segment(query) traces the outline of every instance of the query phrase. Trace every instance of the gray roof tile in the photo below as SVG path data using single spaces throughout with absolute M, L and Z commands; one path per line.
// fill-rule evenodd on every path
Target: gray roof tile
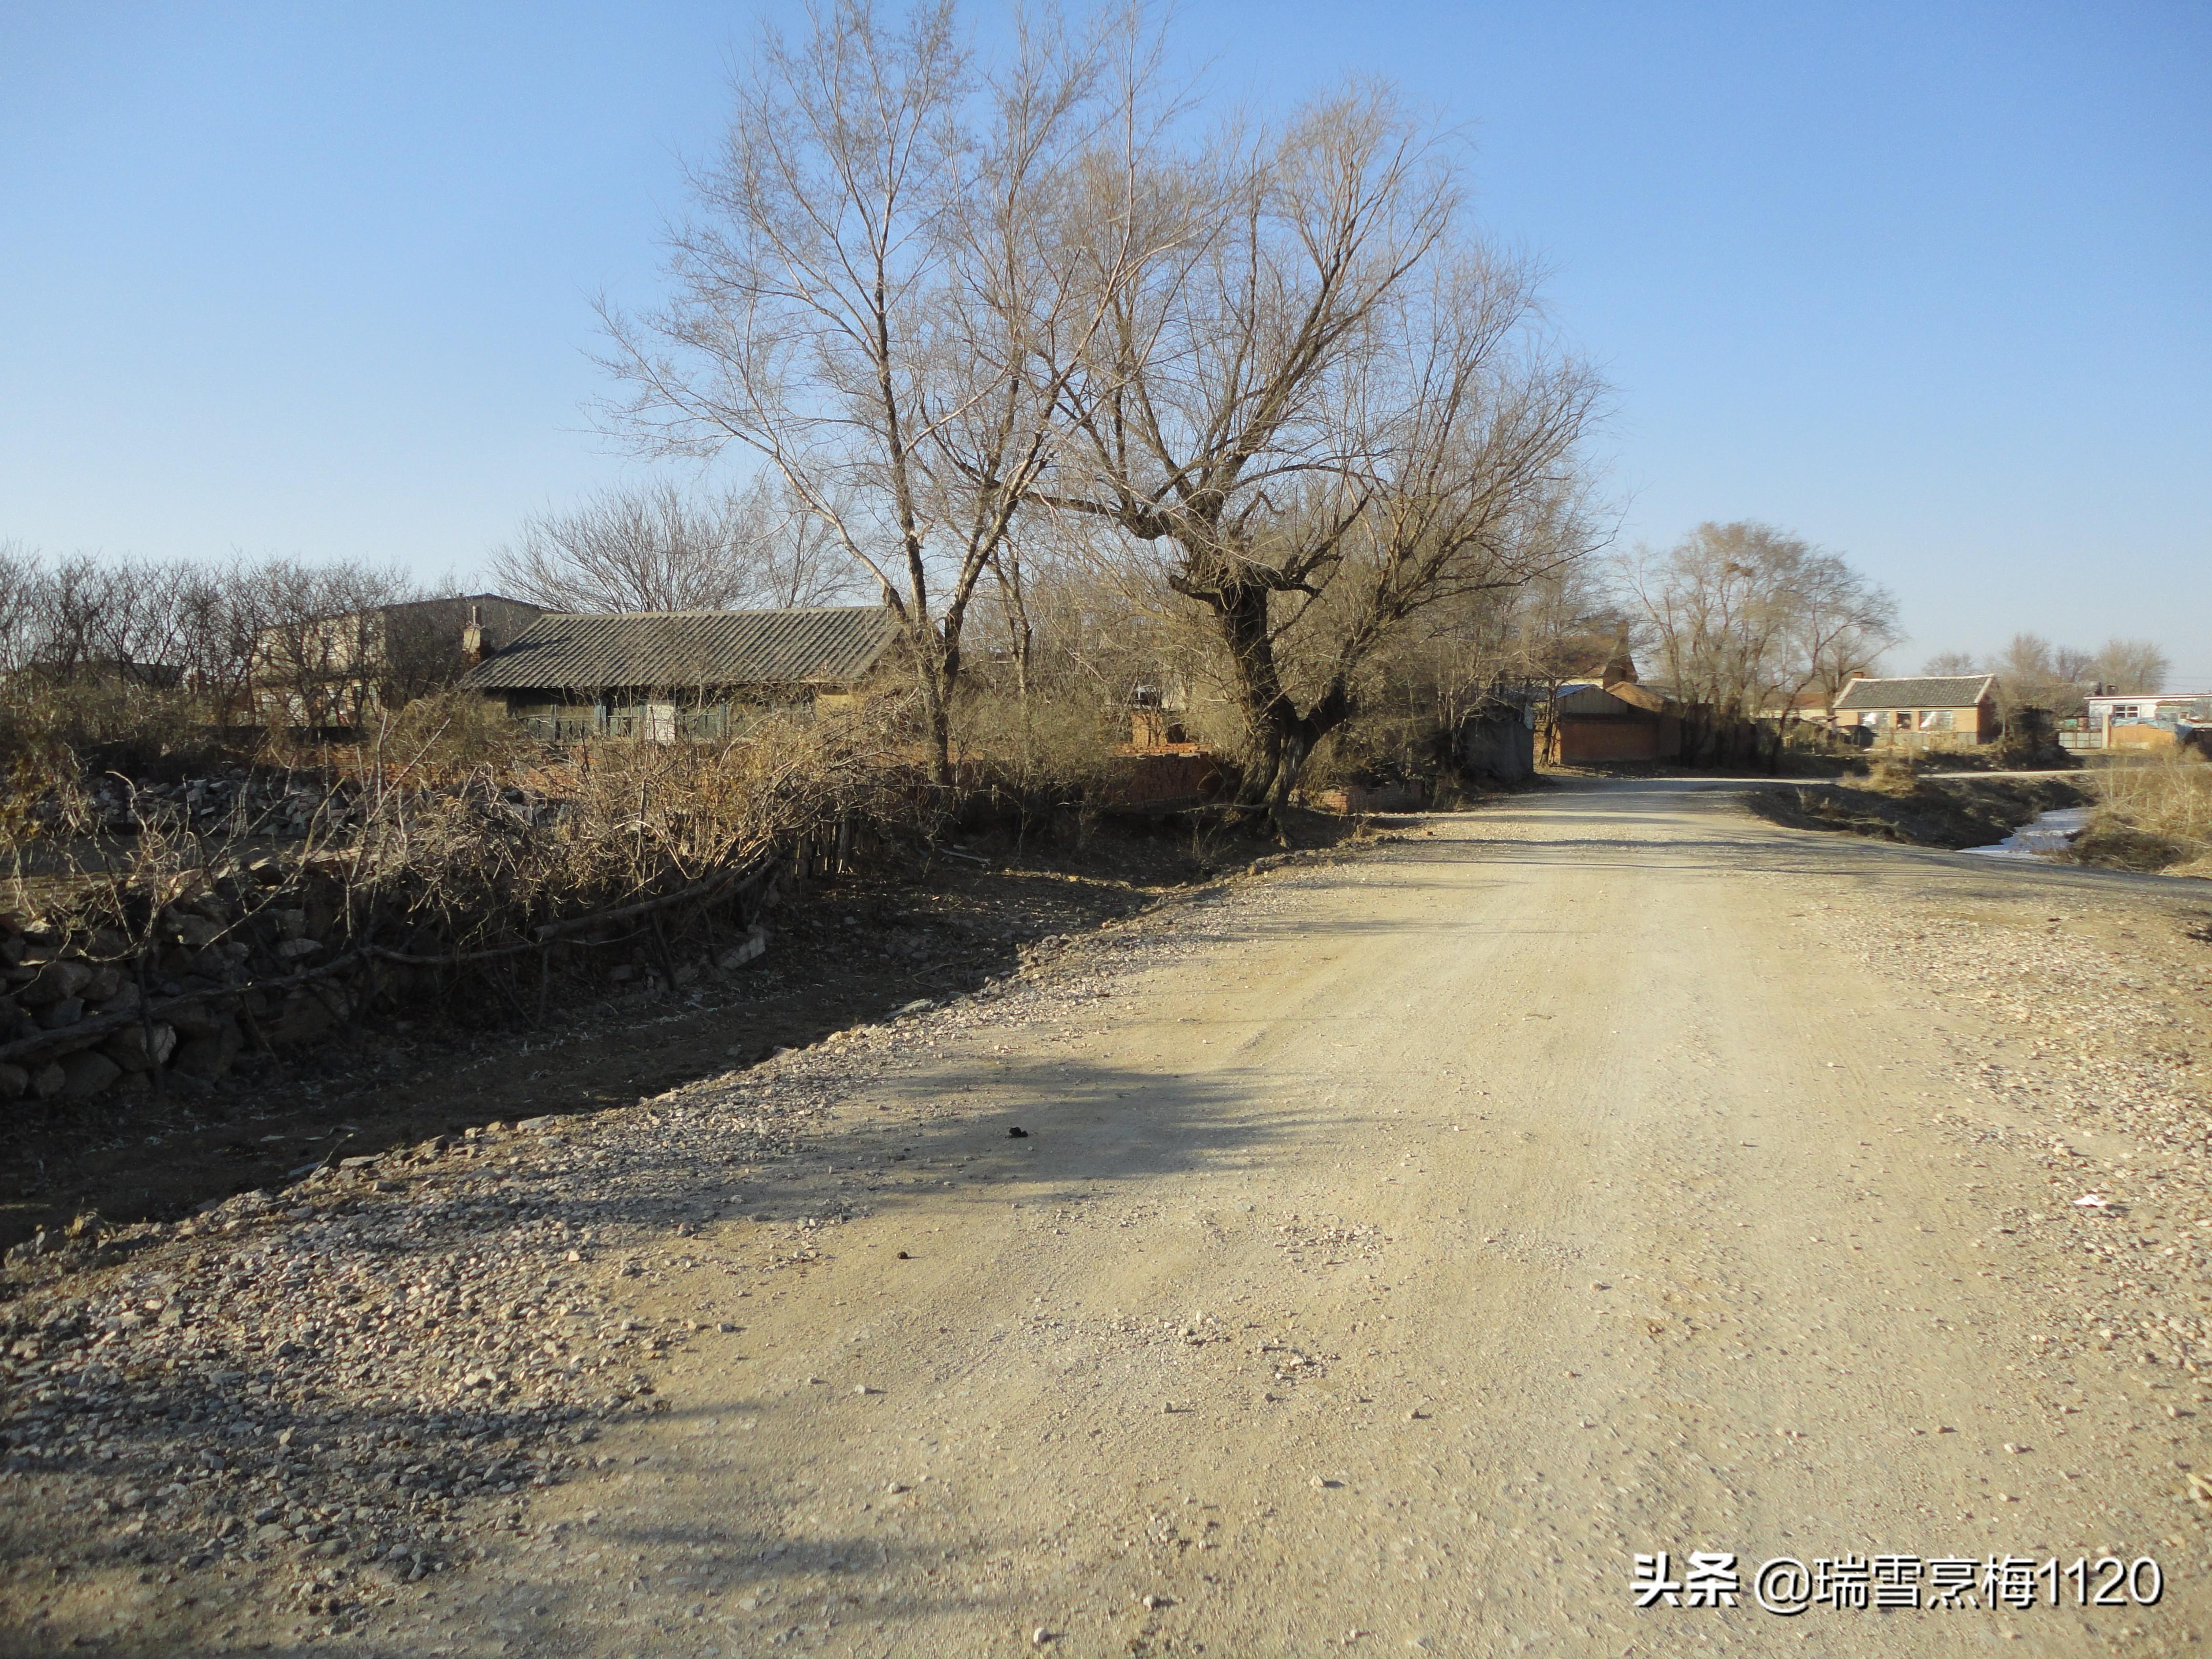
M 538 617 L 506 648 L 472 669 L 461 684 L 473 690 L 592 690 L 622 688 L 668 689 L 769 684 L 846 684 L 862 679 L 881 661 L 898 633 L 895 615 L 885 606 L 860 606 L 748 611 L 639 612 L 598 615 L 552 613 Z
M 1994 677 L 1987 674 L 1958 676 L 1856 679 L 1834 705 L 1839 710 L 1900 708 L 1966 708 L 1975 706 L 1990 688 Z

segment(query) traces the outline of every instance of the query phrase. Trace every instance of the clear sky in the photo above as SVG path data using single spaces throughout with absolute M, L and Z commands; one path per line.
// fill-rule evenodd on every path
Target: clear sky
M 2189 684 L 2212 688 L 2212 7 L 2172 3 L 1333 4 L 1185 0 L 1176 33 L 1223 97 L 1274 107 L 1347 72 L 1377 73 L 1474 134 L 1480 210 L 1494 232 L 1549 260 L 1557 320 L 1620 390 L 1607 450 L 1629 541 L 1668 542 L 1700 520 L 1761 517 L 1849 555 L 1899 592 L 1913 640 L 1891 659 L 1907 669 L 1936 649 L 1990 649 L 2019 629 L 2093 647 L 2111 633 L 2156 638 Z M 156 556 L 276 553 L 369 558 L 466 577 L 527 511 L 568 502 L 625 469 L 588 430 L 593 294 L 651 298 L 662 222 L 683 206 L 678 161 L 711 143 L 757 10 L 707 3 L 42 4 L 0 0 L 0 539 Z

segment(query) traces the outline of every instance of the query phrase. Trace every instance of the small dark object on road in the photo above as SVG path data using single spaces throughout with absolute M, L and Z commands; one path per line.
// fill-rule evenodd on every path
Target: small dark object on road
M 1018 1127 L 1009 1127 L 1007 1133 L 1008 1138 L 1014 1139 L 1029 1138 L 1029 1131 Z
M 907 1250 L 901 1250 L 896 1253 L 897 1260 L 908 1260 L 912 1259 Z

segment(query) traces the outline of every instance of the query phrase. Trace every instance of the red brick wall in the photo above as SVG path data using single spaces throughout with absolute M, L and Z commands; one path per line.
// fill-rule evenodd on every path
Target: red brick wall
M 1679 720 L 1657 715 L 1646 719 L 1609 718 L 1565 715 L 1558 722 L 1554 759 L 1563 764 L 1679 759 L 1680 746 Z

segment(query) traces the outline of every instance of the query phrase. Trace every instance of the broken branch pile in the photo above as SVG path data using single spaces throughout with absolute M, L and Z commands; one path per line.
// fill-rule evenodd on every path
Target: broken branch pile
M 0 854 L 13 870 L 0 915 L 0 1099 L 77 1100 L 163 1088 L 206 1089 L 246 1048 L 298 1048 L 358 1028 L 372 1014 L 427 998 L 509 1024 L 546 1019 L 556 985 L 641 980 L 667 988 L 733 969 L 762 952 L 778 874 L 849 856 L 855 843 L 905 826 L 927 835 L 943 807 L 883 721 L 771 721 L 722 746 L 609 744 L 558 759 L 441 773 L 374 752 L 345 775 L 322 775 L 313 805 L 289 807 L 280 836 L 248 812 L 270 788 L 232 788 L 233 811 L 210 818 L 204 791 L 156 793 L 116 776 L 55 788 L 0 816 Z M 296 775 L 278 798 L 302 800 Z

